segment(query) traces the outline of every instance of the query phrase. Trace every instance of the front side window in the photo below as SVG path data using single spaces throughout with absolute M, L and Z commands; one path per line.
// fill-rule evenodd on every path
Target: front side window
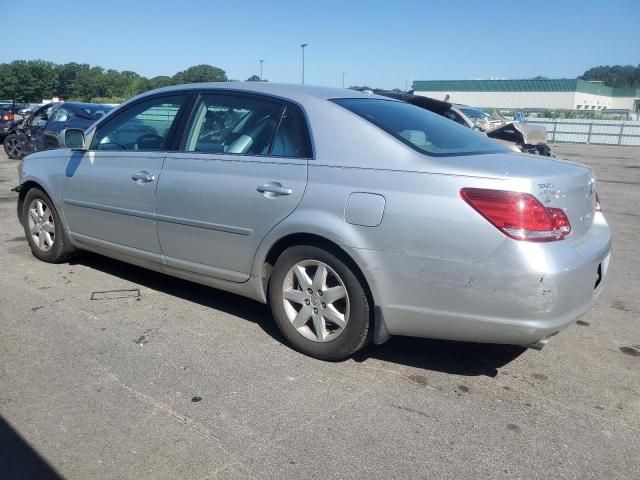
M 447 156 L 466 155 L 509 152 L 509 150 L 483 135 L 450 121 L 442 116 L 413 105 L 403 102 L 371 98 L 348 98 L 346 99 L 334 99 L 333 101 L 375 125 L 414 149 L 422 153 L 433 156 Z
M 131 151 L 155 151 L 168 150 L 169 136 L 171 129 L 175 122 L 180 108 L 186 103 L 187 95 L 176 95 L 174 96 L 153 98 L 133 105 L 118 113 L 104 124 L 98 127 L 92 143 L 91 150 Z
M 284 108 L 280 103 L 272 102 L 253 98 L 228 95 L 207 94 L 202 96 L 197 105 L 186 139 L 184 150 L 190 152 L 218 153 L 252 155 L 268 155 Z
M 71 120 L 73 116 L 72 112 L 63 107 L 60 107 L 54 112 L 52 116 L 51 121 L 56 121 L 63 122 Z

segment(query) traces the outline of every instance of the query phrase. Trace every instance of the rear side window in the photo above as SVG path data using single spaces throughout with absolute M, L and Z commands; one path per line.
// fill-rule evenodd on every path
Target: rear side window
M 190 152 L 217 153 L 247 155 L 268 155 L 284 109 L 283 104 L 252 98 L 232 95 L 208 94 L 202 96 L 198 103 L 186 137 L 185 151 Z
M 273 156 L 302 158 L 307 156 L 305 119 L 299 109 L 287 105 L 276 134 L 270 154 Z
M 333 101 L 370 122 L 419 152 L 432 156 L 452 156 L 509 152 L 506 148 L 499 145 L 482 134 L 473 131 L 436 114 L 416 106 L 403 102 L 371 98 L 359 98 L 355 99 L 334 99 Z

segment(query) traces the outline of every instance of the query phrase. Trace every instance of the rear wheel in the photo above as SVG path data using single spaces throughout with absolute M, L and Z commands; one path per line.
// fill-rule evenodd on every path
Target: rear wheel
M 67 259 L 72 249 L 68 242 L 58 214 L 50 199 L 44 192 L 37 188 L 32 188 L 27 193 L 25 197 L 22 215 L 22 221 L 27 239 L 33 255 L 40 260 L 50 263 L 60 263 Z
M 21 139 L 15 134 L 10 134 L 5 137 L 4 142 L 4 149 L 8 157 L 15 160 L 21 159 L 24 155 Z
M 343 261 L 331 253 L 313 246 L 293 246 L 284 251 L 275 264 L 270 281 L 269 293 L 271 308 L 278 327 L 293 347 L 304 354 L 325 360 L 340 360 L 350 356 L 365 345 L 369 338 L 371 308 L 363 287 L 354 273 Z

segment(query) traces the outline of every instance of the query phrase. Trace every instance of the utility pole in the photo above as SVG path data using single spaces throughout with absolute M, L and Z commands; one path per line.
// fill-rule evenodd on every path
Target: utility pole
M 302 54 L 302 84 L 306 83 L 305 82 L 305 49 L 308 45 L 307 43 L 303 43 L 301 44 Z
M 260 81 L 263 81 L 263 64 L 264 60 L 262 59 L 260 59 Z
M 346 72 L 343 72 L 341 73 L 342 77 L 342 88 L 345 88 L 345 80 Z

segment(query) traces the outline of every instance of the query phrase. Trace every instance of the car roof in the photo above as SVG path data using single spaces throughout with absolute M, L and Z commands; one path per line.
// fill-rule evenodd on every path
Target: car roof
M 376 98 L 384 100 L 390 100 L 389 98 L 360 92 L 355 90 L 330 87 L 308 85 L 264 82 L 210 82 L 208 83 L 202 83 L 186 84 L 166 87 L 147 92 L 136 98 L 139 98 L 158 93 L 164 93 L 203 89 L 225 89 L 235 91 L 266 94 L 293 100 L 298 101 L 302 101 L 314 98 L 319 99 L 354 98 Z
M 113 107 L 108 105 L 96 103 L 74 102 L 63 102 L 55 105 L 62 105 L 81 108 L 88 107 L 98 107 L 113 108 Z

